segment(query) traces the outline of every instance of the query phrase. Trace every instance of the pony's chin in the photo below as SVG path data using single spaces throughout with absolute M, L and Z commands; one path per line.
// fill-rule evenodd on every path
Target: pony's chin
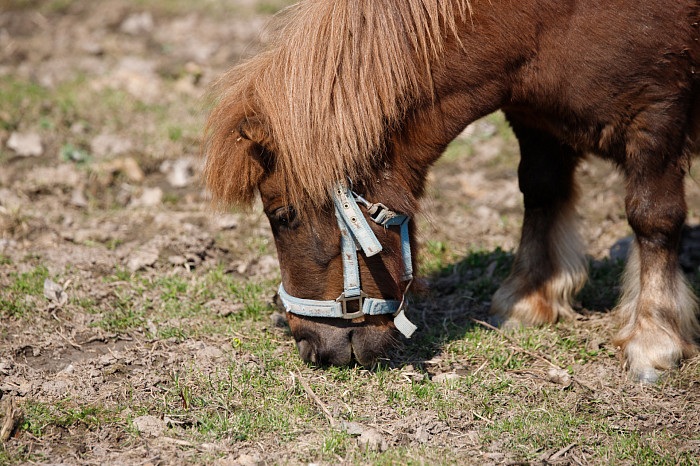
M 364 366 L 370 366 L 389 349 L 395 345 L 397 340 L 397 331 L 390 317 L 384 316 L 367 316 L 363 323 L 354 323 L 337 319 L 305 317 L 287 314 L 292 332 L 296 341 L 300 357 L 307 362 L 318 365 L 331 365 L 340 366 L 350 364 L 353 360 Z

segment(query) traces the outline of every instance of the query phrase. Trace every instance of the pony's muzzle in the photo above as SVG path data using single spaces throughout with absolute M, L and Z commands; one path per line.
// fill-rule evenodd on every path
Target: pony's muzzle
M 396 343 L 397 333 L 390 316 L 366 316 L 365 321 L 360 323 L 329 318 L 312 318 L 288 314 L 287 315 L 292 332 L 295 338 L 300 357 L 305 361 L 319 365 L 333 365 L 340 366 L 350 364 L 353 359 L 361 365 L 370 365 L 389 348 Z

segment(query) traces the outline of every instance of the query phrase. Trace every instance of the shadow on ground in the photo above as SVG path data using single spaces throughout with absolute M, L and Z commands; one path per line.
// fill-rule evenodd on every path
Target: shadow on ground
M 388 357 L 392 365 L 414 364 L 420 366 L 441 352 L 445 345 L 451 341 L 468 338 L 478 324 L 475 320 L 488 321 L 491 297 L 508 275 L 513 264 L 515 254 L 497 249 L 490 251 L 473 252 L 457 262 L 439 267 L 424 280 L 425 292 L 413 296 L 408 316 L 419 328 L 411 340 L 406 340 Z M 632 237 L 619 239 L 612 247 L 611 257 L 600 260 L 589 258 L 589 277 L 584 287 L 574 299 L 574 309 L 584 316 L 609 313 L 615 307 L 620 291 L 620 284 L 625 262 L 622 258 L 626 257 Z M 679 249 L 681 265 L 697 295 L 700 288 L 700 225 L 685 227 Z

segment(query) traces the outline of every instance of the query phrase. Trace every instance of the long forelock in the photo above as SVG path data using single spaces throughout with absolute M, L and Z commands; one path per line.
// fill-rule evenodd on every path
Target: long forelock
M 346 177 L 364 179 L 376 163 L 390 131 L 396 129 L 409 109 L 424 99 L 432 99 L 433 87 L 431 68 L 443 49 L 448 34 L 457 35 L 457 19 L 464 20 L 470 12 L 469 0 L 447 0 L 440 2 L 425 0 L 306 0 L 290 9 L 268 51 L 233 69 L 222 82 L 218 117 L 225 118 L 226 107 L 244 99 L 264 120 L 276 146 L 275 167 L 283 178 L 291 202 L 320 204 L 328 199 L 329 187 Z M 213 121 L 218 115 L 212 114 L 210 124 L 215 130 L 235 131 L 225 123 Z

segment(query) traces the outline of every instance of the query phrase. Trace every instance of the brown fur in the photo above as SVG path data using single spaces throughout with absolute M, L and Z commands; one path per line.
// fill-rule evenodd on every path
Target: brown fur
M 300 298 L 331 299 L 343 288 L 338 231 L 327 193 L 333 184 L 350 176 L 360 191 L 370 199 L 406 213 L 415 213 L 429 168 L 452 139 L 470 122 L 501 107 L 507 113 L 521 144 L 522 160 L 519 174 L 526 210 L 521 246 L 511 280 L 504 284 L 500 315 L 525 323 L 537 323 L 571 315 L 570 300 L 583 280 L 582 259 L 570 234 L 575 216 L 574 168 L 581 156 L 589 151 L 614 162 L 627 176 L 626 212 L 639 244 L 639 259 L 627 295 L 637 294 L 623 302 L 621 342 L 627 365 L 643 377 L 697 351 L 698 327 L 695 302 L 680 279 L 676 250 L 685 215 L 683 180 L 700 131 L 700 3 L 696 0 L 609 0 L 603 3 L 586 0 L 444 0 L 308 0 L 293 8 L 269 49 L 235 68 L 220 80 L 213 93 L 216 103 L 208 122 L 203 148 L 207 158 L 204 176 L 216 202 L 248 205 L 258 188 L 275 237 L 285 289 Z M 390 342 L 391 321 L 381 316 L 365 324 L 345 324 L 291 317 L 292 330 L 305 354 L 336 363 L 345 361 L 354 351 L 357 360 L 368 361 Z M 361 281 L 371 295 L 397 298 L 401 290 L 397 234 L 375 228 L 385 249 L 380 256 L 360 260 Z M 314 214 L 289 226 L 278 220 L 278 208 L 287 205 Z
M 234 68 L 221 79 L 214 89 L 216 105 L 209 118 L 204 145 L 207 160 L 205 178 L 215 200 L 224 203 L 249 204 L 259 181 L 260 172 L 255 161 L 245 155 L 251 144 L 237 142 L 242 121 L 253 118 L 260 127 L 257 134 L 266 133 L 274 140 L 275 164 L 289 191 L 287 195 L 294 205 L 313 203 L 320 206 L 327 198 L 330 184 L 347 176 L 362 180 L 379 162 L 377 155 L 386 144 L 388 135 L 400 125 L 407 111 L 418 102 L 431 99 L 433 62 L 439 59 L 444 50 L 446 33 L 457 34 L 457 20 L 465 21 L 469 5 L 467 0 L 448 0 L 437 2 L 426 0 L 345 0 L 331 1 L 311 0 L 300 3 L 288 12 L 287 26 L 282 28 L 268 50 Z M 236 187 L 231 187 L 231 178 L 236 178 Z

